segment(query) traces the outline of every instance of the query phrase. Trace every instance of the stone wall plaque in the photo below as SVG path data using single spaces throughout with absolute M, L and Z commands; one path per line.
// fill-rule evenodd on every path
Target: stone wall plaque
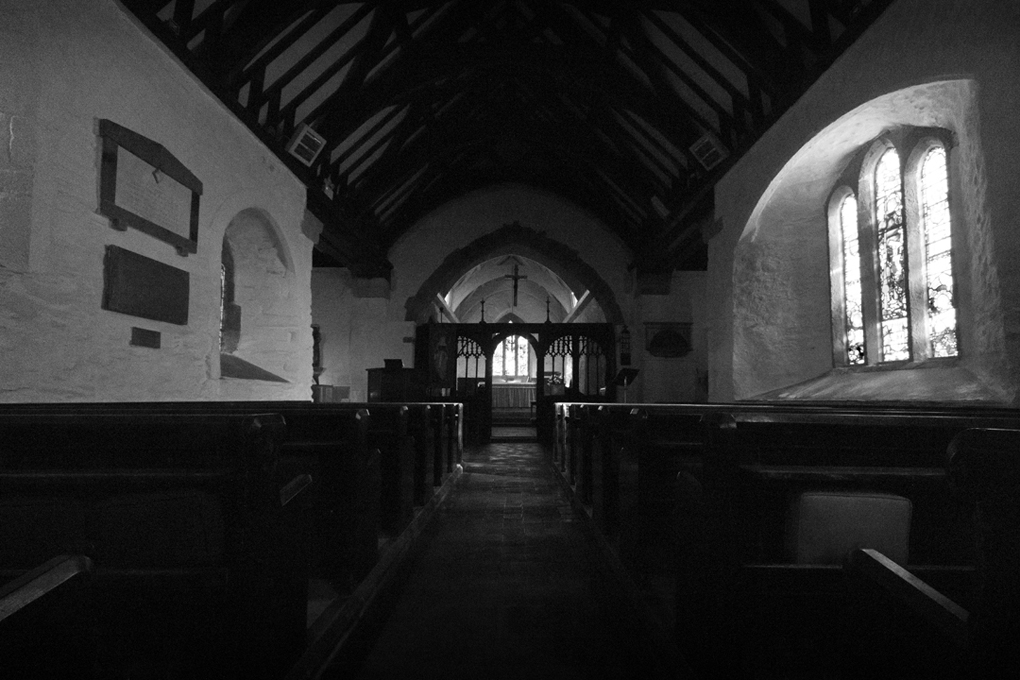
M 106 249 L 102 308 L 108 310 L 148 319 L 181 325 L 188 324 L 190 277 L 188 272 L 109 244 Z
M 161 145 L 111 121 L 103 119 L 99 121 L 99 130 L 102 141 L 102 163 L 100 181 L 100 213 L 110 218 L 112 227 L 123 230 L 130 226 L 171 244 L 184 256 L 197 251 L 198 233 L 199 199 L 202 192 L 202 182 Z

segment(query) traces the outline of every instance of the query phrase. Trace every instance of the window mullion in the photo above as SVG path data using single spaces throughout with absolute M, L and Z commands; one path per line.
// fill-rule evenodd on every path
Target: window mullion
M 875 198 L 875 188 L 873 175 L 866 172 L 859 183 L 858 212 L 859 235 L 860 239 L 862 306 L 867 364 L 873 365 L 881 361 L 880 303 L 877 249 L 877 228 L 874 208 Z
M 838 366 L 848 365 L 846 319 L 846 302 L 844 292 L 845 269 L 847 265 L 844 259 L 843 234 L 840 207 L 842 201 L 838 195 L 830 201 L 829 218 L 830 301 L 831 313 L 831 321 L 834 363 Z
M 918 165 L 912 161 L 905 170 L 902 180 L 904 203 L 905 234 L 907 249 L 907 274 L 909 309 L 909 326 L 911 353 L 913 360 L 921 360 L 929 358 L 929 346 L 927 340 L 927 289 L 925 275 L 925 248 L 920 216 L 921 214 L 918 178 Z

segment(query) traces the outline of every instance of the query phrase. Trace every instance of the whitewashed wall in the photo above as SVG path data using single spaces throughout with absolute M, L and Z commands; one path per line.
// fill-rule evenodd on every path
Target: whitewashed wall
M 991 0 L 898 0 L 868 30 L 728 173 L 716 190 L 718 234 L 710 241 L 707 299 L 711 398 L 715 401 L 750 398 L 768 393 L 778 397 L 871 400 L 1013 402 L 1020 384 L 1020 240 L 1015 237 L 1020 208 L 1015 179 L 1020 168 L 1020 127 L 1016 123 L 1020 77 L 1017 34 L 1020 27 L 1020 3 Z M 963 240 L 955 255 L 960 266 L 961 358 L 952 368 L 857 372 L 832 372 L 825 214 L 825 202 L 841 160 L 888 125 L 940 125 L 956 132 L 959 145 L 953 152 L 958 168 L 951 195 Z
M 367 369 L 383 367 L 386 359 L 400 359 L 406 367 L 414 366 L 414 324 L 402 321 L 394 321 L 388 317 L 388 286 L 384 280 L 356 280 L 345 268 L 320 268 L 314 270 L 312 276 L 313 322 L 320 326 L 320 347 L 323 370 L 319 380 L 320 384 L 350 388 L 349 399 L 358 402 L 367 400 Z
M 0 154 L 0 393 L 1 401 L 77 401 L 219 399 L 311 399 L 310 281 L 312 240 L 300 231 L 306 194 L 297 179 L 240 123 L 112 0 L 38 1 L 0 0 L 0 126 L 3 150 Z M 106 118 L 160 143 L 203 181 L 197 253 L 181 258 L 171 246 L 133 229 L 115 231 L 98 211 L 100 149 L 97 120 Z M 219 379 L 219 344 L 220 257 L 225 230 L 233 218 L 246 209 L 256 209 L 276 231 L 286 268 L 287 290 L 258 313 L 272 314 L 273 359 L 262 367 L 286 379 L 288 383 Z M 113 244 L 190 273 L 189 320 L 187 326 L 156 322 L 102 310 L 104 249 Z M 132 326 L 161 332 L 162 348 L 146 349 L 128 345 Z
M 705 272 L 677 272 L 672 273 L 669 295 L 643 295 L 635 298 L 633 317 L 637 324 L 631 328 L 634 366 L 639 372 L 632 389 L 628 389 L 627 401 L 662 402 L 694 402 L 707 400 L 704 384 L 707 373 L 705 322 Z M 691 352 L 683 357 L 655 357 L 645 350 L 650 339 L 647 324 L 656 324 L 661 322 L 690 324 Z

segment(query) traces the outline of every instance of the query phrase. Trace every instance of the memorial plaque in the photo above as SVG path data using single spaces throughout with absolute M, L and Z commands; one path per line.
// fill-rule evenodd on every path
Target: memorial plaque
M 102 308 L 108 310 L 148 319 L 181 325 L 188 324 L 190 276 L 187 272 L 110 244 L 106 249 Z
M 135 327 L 131 327 L 130 345 L 135 346 L 157 349 L 161 349 L 161 335 L 159 332 Z
M 100 132 L 103 147 L 100 186 L 100 213 L 110 218 L 113 227 L 119 229 L 134 228 L 174 245 L 182 256 L 197 251 L 199 200 L 203 184 L 161 145 L 109 120 L 100 120 Z

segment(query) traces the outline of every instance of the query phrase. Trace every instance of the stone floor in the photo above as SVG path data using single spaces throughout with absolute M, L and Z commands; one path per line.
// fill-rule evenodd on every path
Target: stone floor
M 365 655 L 358 668 L 344 668 L 344 676 L 365 680 L 399 678 L 483 678 L 492 680 L 534 678 L 665 678 L 665 672 L 633 630 L 626 609 L 599 565 L 590 535 L 575 512 L 536 443 L 504 442 L 465 451 L 464 473 L 429 528 L 404 585 L 373 641 L 365 645 Z

